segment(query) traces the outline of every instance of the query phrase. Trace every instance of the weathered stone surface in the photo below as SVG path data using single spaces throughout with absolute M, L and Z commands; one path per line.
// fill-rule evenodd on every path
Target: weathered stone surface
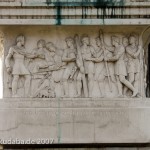
M 77 53 L 71 62 L 77 59 L 79 56 L 80 45 L 78 45 L 78 36 L 82 43 L 85 36 L 81 37 L 84 33 L 88 34 L 90 38 L 90 46 L 96 48 L 98 47 L 103 49 L 109 47 L 109 50 L 116 48 L 113 39 L 120 42 L 121 45 L 117 54 L 122 50 L 130 57 L 128 51 L 133 55 L 138 52 L 137 57 L 143 50 L 138 48 L 143 45 L 142 44 L 141 32 L 148 28 L 144 26 L 111 27 L 107 26 L 107 27 L 102 26 L 100 31 L 99 26 L 90 27 L 60 26 L 51 27 L 47 26 L 20 26 L 6 27 L 2 26 L 1 29 L 4 34 L 5 39 L 4 46 L 4 57 L 5 61 L 4 68 L 4 97 L 0 102 L 0 139 L 13 139 L 26 140 L 30 139 L 39 142 L 38 139 L 48 139 L 57 144 L 58 143 L 145 143 L 150 141 L 150 134 L 149 125 L 150 121 L 149 117 L 150 113 L 150 104 L 149 99 L 145 98 L 144 90 L 145 90 L 144 80 L 145 80 L 144 72 L 140 70 L 134 70 L 134 73 L 142 73 L 140 77 L 136 79 L 140 83 L 136 86 L 132 83 L 135 79 L 131 83 L 135 88 L 139 87 L 140 96 L 132 98 L 132 93 L 128 90 L 126 98 L 118 98 L 117 82 L 113 82 L 113 92 L 110 92 L 111 88 L 109 86 L 108 76 L 106 74 L 106 95 L 102 99 L 97 87 L 93 91 L 93 96 L 86 96 L 84 89 L 82 89 L 82 95 L 75 97 L 72 91 L 77 90 L 72 85 L 75 80 L 68 82 L 68 78 L 58 72 L 53 78 L 57 77 L 56 75 L 60 75 L 61 80 L 55 80 L 55 87 L 48 90 L 53 91 L 55 88 L 56 96 L 49 95 L 47 96 L 47 93 L 41 93 L 44 95 L 36 95 L 36 89 L 44 83 L 38 81 L 43 78 L 38 76 L 37 84 L 26 85 L 31 88 L 30 95 L 24 95 L 24 84 L 20 77 L 26 77 L 26 75 L 32 75 L 31 81 L 36 80 L 33 76 L 38 74 L 39 68 L 34 73 L 31 68 L 29 73 L 28 63 L 30 62 L 34 64 L 41 62 L 41 60 L 35 61 L 39 55 L 33 52 L 41 50 L 43 51 L 48 50 L 52 53 L 54 47 L 63 52 L 62 61 L 66 61 L 68 50 L 71 47 L 74 51 L 77 47 Z M 60 93 L 68 88 L 60 89 L 56 84 L 67 81 L 71 94 L 65 98 Z M 16 89 L 17 93 L 13 94 L 12 80 L 15 77 L 16 73 L 12 73 L 14 70 L 17 72 L 22 71 L 17 82 Z M 136 59 L 136 63 L 139 62 L 145 63 L 142 55 Z M 30 57 L 35 57 L 31 62 L 31 60 L 24 63 L 25 57 Z M 68 40 L 75 41 L 76 47 L 73 47 L 72 43 L 66 43 Z M 22 62 L 15 64 L 16 70 L 14 68 L 14 63 L 12 62 L 17 60 Z M 89 61 L 95 60 L 96 56 L 92 55 L 92 60 L 88 56 Z M 94 40 L 101 40 L 103 47 L 100 47 L 99 42 Z M 124 66 L 129 69 L 128 60 Z M 48 81 L 45 75 L 46 83 L 54 83 L 49 80 Z M 131 33 L 135 33 L 139 36 L 131 36 Z M 125 82 L 120 77 L 119 79 L 120 83 Z M 89 74 L 85 72 L 87 81 Z M 129 77 L 124 79 L 130 83 Z M 19 80 L 22 81 L 21 87 L 19 84 Z M 132 59 L 130 59 L 130 64 L 132 64 Z M 16 67 L 16 65 L 21 65 L 21 67 Z M 14 98 L 17 94 L 19 98 Z M 125 60 L 122 56 L 121 61 Z M 124 73 L 130 73 L 123 70 Z M 26 47 L 27 53 L 24 52 Z M 96 82 L 94 79 L 94 85 L 95 86 Z M 19 34 L 23 32 L 23 36 Z M 113 61 L 109 61 L 114 65 Z M 140 69 L 144 69 L 142 65 Z M 126 84 L 127 88 L 130 84 Z M 88 87 L 88 92 L 91 92 Z M 24 42 L 24 36 L 26 40 Z M 128 38 L 130 44 L 128 44 Z M 9 70 L 11 67 L 13 70 Z M 38 92 L 41 92 L 41 88 Z M 93 64 L 96 65 L 95 61 Z M 133 46 L 131 50 L 131 45 Z M 70 58 L 68 63 L 70 63 Z M 10 74 L 12 79 L 10 79 Z M 46 97 L 50 98 L 42 98 Z
M 39 98 L 48 97 L 68 97 L 72 98 L 79 97 L 94 97 L 92 98 L 101 97 L 107 98 L 126 97 L 145 97 L 145 85 L 144 81 L 146 72 L 144 67 L 145 63 L 143 57 L 143 53 L 141 33 L 146 28 L 143 26 L 135 28 L 133 27 L 123 27 L 115 28 L 105 27 L 100 28 L 96 25 L 94 29 L 91 27 L 43 27 L 27 27 L 23 26 L 21 27 L 12 27 L 12 29 L 5 27 L 1 30 L 5 33 L 5 52 L 4 57 L 5 61 L 4 78 L 4 97 L 41 97 Z M 25 33 L 21 35 L 20 33 Z
M 126 147 L 114 147 L 110 148 L 60 148 L 58 149 L 65 150 L 73 150 L 71 149 L 78 150 L 90 150 L 88 149 L 97 150 L 149 150 L 149 148 L 140 148 L 128 147 L 124 148 Z M 43 149 L 38 148 L 35 150 L 59 150 L 55 148 L 54 149 L 50 148 L 41 148 Z M 14 150 L 12 149 L 4 149 L 7 150 Z M 28 150 L 33 150 L 31 149 L 25 149 Z
M 1 17 L 0 24 L 14 24 L 27 24 L 31 25 L 36 24 L 42 25 L 46 24 L 57 25 L 71 25 L 76 24 L 85 25 L 89 25 L 94 24 L 92 25 L 101 24 L 105 25 L 108 24 L 113 24 L 117 25 L 122 24 L 150 24 L 148 19 L 150 14 L 149 11 L 150 1 L 142 1 L 120 0 L 106 0 L 108 1 L 103 0 L 99 1 L 95 0 L 88 0 L 70 1 L 66 1 L 37 0 L 33 1 L 29 0 L 12 0 L 10 1 L 1 1 L 0 4 L 1 9 L 0 12 Z M 14 9 L 15 6 L 18 9 Z
M 148 63 L 148 46 L 150 42 L 148 28 L 150 22 L 149 18 L 150 12 L 149 13 L 150 0 L 109 0 L 100 2 L 93 0 L 89 1 L 73 0 L 69 2 L 65 0 L 61 1 L 51 0 L 2 0 L 0 3 L 0 25 L 58 25 L 54 26 L 0 26 L 1 31 L 4 33 L 4 57 L 5 61 L 4 70 L 4 98 L 0 102 L 0 139 L 5 139 L 34 140 L 35 143 L 40 142 L 39 139 L 47 139 L 52 143 L 116 143 L 149 143 L 150 139 L 150 131 L 149 127 L 150 121 L 150 103 L 148 98 L 145 98 L 146 88 L 146 78 L 147 72 L 146 68 Z M 29 56 L 33 50 L 42 49 L 42 50 L 49 49 L 49 47 L 41 46 L 37 43 L 54 42 L 51 46 L 55 46 L 63 52 L 63 54 L 68 55 L 65 50 L 70 48 L 65 41 L 66 37 L 73 37 L 76 45 L 72 48 L 82 50 L 80 43 L 83 44 L 81 38 L 84 33 L 88 34 L 91 40 L 87 47 L 97 46 L 103 50 L 109 46 L 109 51 L 112 47 L 116 50 L 118 48 L 118 52 L 112 53 L 116 58 L 120 51 L 124 49 L 129 58 L 136 56 L 135 60 L 131 59 L 132 60 L 121 59 L 121 68 L 125 62 L 125 68 L 133 72 L 128 71 L 126 77 L 117 79 L 123 85 L 127 80 L 132 85 L 125 84 L 132 91 L 135 98 L 131 98 L 132 93 L 128 91 L 127 98 L 115 98 L 123 95 L 118 95 L 117 84 L 113 82 L 113 93 L 110 92 L 109 79 L 106 79 L 106 95 L 101 93 L 95 88 L 92 96 L 86 96 L 86 92 L 81 96 L 74 96 L 72 91 L 75 90 L 70 82 L 69 83 L 71 94 L 65 98 L 60 94 L 59 86 L 45 89 L 51 91 L 44 93 L 41 89 L 36 91 L 40 84 L 33 84 L 30 96 L 25 94 L 24 89 L 28 89 L 32 86 L 26 84 L 28 88 L 25 87 L 21 76 L 25 77 L 30 74 L 23 61 Z M 17 88 L 12 88 L 12 81 L 16 74 L 10 70 L 14 68 L 12 58 L 16 60 L 17 51 L 21 59 L 18 64 L 25 67 L 23 73 L 16 77 Z M 3 57 L 3 50 L 2 37 L 0 37 L 0 56 Z M 98 46 L 94 41 L 98 35 L 103 47 Z M 133 65 L 134 60 L 135 66 L 140 66 L 140 70 L 135 70 L 127 64 Z M 68 80 L 67 76 L 61 76 L 60 84 Z M 114 57 L 106 58 L 103 62 L 113 61 Z M 103 148 L 103 150 L 118 150 L 122 148 Z M 122 149 L 140 150 L 149 148 L 129 148 Z M 129 45 L 123 43 L 124 36 L 129 41 Z M 102 31 L 101 33 L 99 25 L 117 25 L 119 26 L 101 26 Z M 132 32 L 137 34 L 136 40 L 131 36 Z M 86 81 L 89 81 L 90 74 L 86 73 Z M 111 44 L 115 41 L 123 46 L 119 47 L 115 44 Z M 77 26 L 74 25 L 98 25 L 98 26 Z M 28 54 L 18 50 L 25 50 L 26 47 Z M 66 61 L 67 57 L 61 57 L 62 61 Z M 91 86 L 88 86 L 88 92 L 91 92 Z M 133 73 L 133 80 L 128 73 Z M 77 59 L 78 54 L 70 60 Z M 115 34 L 115 40 L 110 40 Z M 73 25 L 75 26 L 59 26 L 61 25 Z M 135 88 L 138 88 L 138 93 L 135 92 Z M 51 92 L 55 89 L 56 95 Z M 92 59 L 98 58 L 96 54 Z M 138 86 L 134 81 L 139 81 Z M 140 26 L 128 26 L 130 25 L 142 25 Z M 18 83 L 18 77 L 22 83 Z M 99 83 L 97 79 L 94 84 Z M 42 98 L 44 97 L 55 97 L 53 98 Z M 136 76 L 139 72 L 141 76 Z M 26 44 L 23 42 L 25 37 Z M 106 78 L 110 77 L 107 73 Z M 34 56 L 39 57 L 36 53 Z M 77 42 L 79 37 L 79 45 Z M 60 75 L 59 71 L 56 75 Z M 21 97 L 19 98 L 11 98 L 13 97 Z M 117 59 L 120 61 L 120 57 Z M 134 39 L 133 41 L 129 39 Z M 10 79 L 10 74 L 12 78 Z
M 10 98 L 0 102 L 0 118 L 1 122 L 0 127 L 0 139 L 10 139 L 8 138 L 16 139 L 16 138 L 25 140 L 30 139 L 34 140 L 43 139 L 54 139 L 54 143 L 139 143 L 143 143 L 149 142 L 150 138 L 150 134 L 149 125 L 150 121 L 149 117 L 150 113 L 149 104 L 149 100 L 141 100 L 143 99 L 135 100 L 120 100 L 122 99 L 114 100 L 100 100 L 102 99 L 94 100 L 83 100 L 83 105 L 79 105 L 78 103 L 81 103 L 82 99 L 78 99 L 74 100 L 70 106 L 66 107 L 66 104 L 70 103 L 70 100 L 61 99 L 61 100 L 56 99 L 34 100 L 18 99 L 14 99 Z M 89 103 L 89 107 L 87 107 L 86 103 Z M 45 107 L 45 102 L 47 103 L 47 107 Z M 139 106 L 140 102 L 143 105 Z M 76 104 L 76 107 L 72 104 Z

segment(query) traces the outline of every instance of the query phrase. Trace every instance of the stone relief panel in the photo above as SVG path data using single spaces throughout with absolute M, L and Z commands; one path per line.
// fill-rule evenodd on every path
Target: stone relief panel
M 3 96 L 3 65 L 4 51 L 4 36 L 3 32 L 0 31 L 0 98 L 4 97 Z
M 137 97 L 141 97 L 143 96 L 140 89 L 143 88 L 141 82 L 140 78 L 142 71 L 141 59 L 143 50 L 141 45 L 139 45 L 139 38 L 137 33 L 120 33 L 106 34 L 104 29 L 98 29 L 95 34 L 97 36 L 91 36 L 85 32 L 86 33 L 78 33 L 63 35 L 63 39 L 60 39 L 56 44 L 47 37 L 43 38 L 37 37 L 36 40 L 32 40 L 32 47 L 26 48 L 28 37 L 23 34 L 18 34 L 13 45 L 9 46 L 9 50 L 6 52 L 5 59 L 6 76 L 5 80 L 7 80 L 7 85 L 6 89 L 11 97 L 55 98 L 56 97 L 74 98 L 83 97 L 99 97 L 103 98 L 108 97 L 114 98 L 119 97 L 119 98 L 130 97 L 128 98 Z M 5 93 L 5 97 L 8 97 Z

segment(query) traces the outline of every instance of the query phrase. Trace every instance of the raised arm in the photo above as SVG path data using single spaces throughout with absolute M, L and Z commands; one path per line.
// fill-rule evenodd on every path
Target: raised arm
M 26 53 L 26 55 L 25 56 L 30 59 L 36 58 L 38 55 L 30 53 Z

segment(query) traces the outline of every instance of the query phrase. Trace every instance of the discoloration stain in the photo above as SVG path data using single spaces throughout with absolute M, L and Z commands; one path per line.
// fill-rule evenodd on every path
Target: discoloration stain
M 62 120 L 60 120 L 61 118 L 60 114 L 61 116 L 60 103 L 60 98 L 58 98 L 58 108 L 57 121 L 57 128 L 58 134 L 57 132 L 58 143 L 62 142 L 61 141 L 61 126 L 60 121 Z
M 98 1 L 100 0 L 95 0 L 94 6 L 97 10 L 97 18 L 100 18 L 99 14 L 99 10 L 101 10 L 102 17 L 103 21 L 103 24 L 105 24 L 105 20 L 103 19 L 107 18 L 107 13 L 106 9 L 108 9 L 108 11 L 111 11 L 111 16 L 109 17 L 114 18 L 118 17 L 114 14 L 116 14 L 115 9 L 116 6 L 121 8 L 121 14 L 123 14 L 123 12 L 124 0 L 104 0 Z
M 96 6 L 100 7 L 105 6 L 124 6 L 124 1 L 126 0 L 77 0 L 79 1 L 72 0 L 68 0 L 61 2 L 63 1 L 57 0 L 46 0 L 46 4 L 48 5 L 52 4 L 56 6 L 82 6 L 80 7 L 85 6 Z
M 73 0 L 70 2 L 62 2 L 59 0 L 46 0 L 46 3 L 48 6 L 52 4 L 55 8 L 56 6 L 56 25 L 61 25 L 62 17 L 61 10 L 63 6 L 67 6 L 66 7 L 70 6 L 74 7 L 77 6 L 81 6 L 82 8 L 82 19 L 87 19 L 89 7 L 93 7 L 97 9 L 97 16 L 98 20 L 99 18 L 103 19 L 103 24 L 105 24 L 105 18 L 108 18 L 108 16 L 107 11 L 111 11 L 111 16 L 110 14 L 109 18 L 115 18 L 119 17 L 116 14 L 116 7 L 119 7 L 122 15 L 120 16 L 123 16 L 123 11 L 124 1 L 126 0 L 92 0 L 81 0 L 77 2 L 73 1 Z M 81 23 L 82 25 L 82 22 Z
M 57 11 L 56 18 L 56 25 L 61 25 L 61 17 L 62 19 L 61 14 L 61 9 L 62 7 L 61 6 L 57 6 L 57 10 L 55 11 Z
M 61 11 L 62 5 L 61 4 L 63 3 L 58 0 L 54 2 L 51 1 L 53 0 L 46 0 L 46 4 L 49 6 L 51 4 L 53 4 L 56 8 L 56 25 L 61 25 L 61 17 L 62 19 L 61 15 Z

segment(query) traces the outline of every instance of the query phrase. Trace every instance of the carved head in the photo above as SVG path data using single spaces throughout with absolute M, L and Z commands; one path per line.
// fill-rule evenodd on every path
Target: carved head
M 95 38 L 96 42 L 96 45 L 99 47 L 101 47 L 102 43 L 99 37 L 97 37 Z
M 19 35 L 18 37 L 17 35 L 16 41 L 17 45 L 19 43 L 22 45 L 20 46 L 24 46 L 25 42 L 25 37 L 23 35 Z
M 111 39 L 112 45 L 115 46 L 119 45 L 120 44 L 120 40 L 119 37 L 115 36 L 112 36 Z
M 123 37 L 122 39 L 122 43 L 124 47 L 127 47 L 129 44 L 128 38 L 127 37 Z
M 83 34 L 85 35 L 82 35 L 81 40 L 82 44 L 90 45 L 88 44 L 90 44 L 90 40 L 88 35 L 87 34 Z
M 47 45 L 46 44 L 45 40 L 42 39 L 37 42 L 37 47 L 39 48 L 43 48 Z
M 55 54 L 56 49 L 55 45 L 51 42 L 48 42 L 46 45 L 46 49 L 50 51 L 50 52 Z
M 72 47 L 73 46 L 74 48 L 75 43 L 73 38 L 71 37 L 69 37 L 65 39 L 66 43 L 68 47 Z
M 129 40 L 129 44 L 136 44 L 137 43 L 137 39 L 135 35 L 130 35 Z

